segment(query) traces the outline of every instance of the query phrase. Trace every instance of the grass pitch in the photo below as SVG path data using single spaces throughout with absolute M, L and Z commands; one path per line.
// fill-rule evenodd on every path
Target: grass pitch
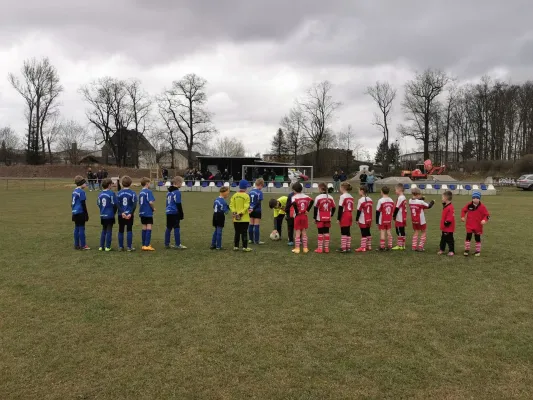
M 157 209 L 153 240 L 156 253 L 78 252 L 72 250 L 72 224 L 70 220 L 70 189 L 48 185 L 48 190 L 23 185 L 0 190 L 0 399 L 288 399 L 529 399 L 533 397 L 533 325 L 531 228 L 533 224 L 531 193 L 513 192 L 483 199 L 493 216 L 486 229 L 481 258 L 438 257 L 440 206 L 428 212 L 429 228 L 427 253 L 292 255 L 285 242 L 269 242 L 252 253 L 210 252 L 211 207 L 216 194 L 183 193 L 185 216 L 182 226 L 182 238 L 189 251 L 164 251 L 164 193 L 156 193 Z M 96 249 L 100 235 L 95 192 L 87 194 L 90 216 L 87 232 L 89 245 Z M 266 211 L 261 234 L 265 240 L 272 227 L 272 214 Z M 229 225 L 224 232 L 224 247 L 232 248 L 233 229 Z M 462 250 L 464 235 L 461 223 L 456 234 L 458 251 Z M 139 249 L 140 229 L 137 217 L 133 241 Z M 453 200 L 458 210 L 468 198 L 458 196 Z M 339 231 L 334 227 L 332 245 L 339 245 Z M 310 241 L 314 246 L 316 234 L 312 229 Z

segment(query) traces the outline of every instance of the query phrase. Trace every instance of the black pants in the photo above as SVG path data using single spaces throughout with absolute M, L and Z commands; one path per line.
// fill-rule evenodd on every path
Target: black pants
M 248 238 L 247 238 L 249 223 L 247 222 L 234 222 L 234 227 L 235 231 L 234 238 L 234 247 L 238 248 L 239 246 L 240 240 L 242 239 L 243 248 L 247 248 L 248 246 Z
M 370 237 L 371 235 L 371 233 L 370 228 L 360 228 L 361 234 L 361 235 L 363 238 L 366 237 Z
M 289 218 L 287 219 L 288 235 L 288 241 L 290 242 L 294 242 L 294 218 Z
M 322 228 L 318 228 L 318 234 L 329 234 L 330 232 L 330 228 L 328 227 L 324 227 Z M 342 232 L 342 227 L 341 230 Z
M 342 236 L 346 236 L 351 237 L 351 230 L 349 226 L 347 227 L 341 227 L 341 234 Z
M 294 218 L 287 218 L 288 240 L 290 242 L 294 242 Z M 278 232 L 280 234 L 280 238 L 282 236 L 282 232 L 283 222 L 286 216 L 285 214 L 281 214 L 283 215 L 278 215 L 275 219 L 275 228 Z
M 477 243 L 481 242 L 481 235 L 477 234 L 475 234 L 475 240 Z M 472 233 L 467 233 L 466 238 L 467 241 L 471 241 L 472 239 Z
M 447 246 L 448 244 L 449 252 L 455 252 L 455 247 L 454 234 L 452 233 L 442 232 L 440 244 L 440 250 L 444 252 L 446 248 L 446 244 Z
M 406 236 L 405 229 L 405 227 L 396 227 L 396 232 L 397 236 L 404 237 Z

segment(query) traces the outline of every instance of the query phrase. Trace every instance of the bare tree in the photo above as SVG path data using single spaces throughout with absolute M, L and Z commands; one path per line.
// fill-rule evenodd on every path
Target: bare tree
M 59 150 L 66 153 L 66 158 L 70 164 L 77 165 L 81 157 L 82 146 L 88 143 L 88 133 L 86 128 L 75 120 L 69 120 L 67 121 L 62 121 L 59 126 L 59 133 L 57 141 L 57 146 Z
M 175 169 L 175 152 L 179 147 L 181 136 L 178 128 L 172 118 L 172 114 L 168 111 L 171 106 L 170 100 L 167 96 L 163 95 L 158 98 L 158 111 L 160 118 L 161 127 L 156 131 L 159 138 L 165 141 L 168 146 L 171 157 L 171 169 Z
M 9 165 L 14 154 L 14 151 L 18 148 L 19 144 L 19 139 L 14 130 L 10 127 L 4 127 L 0 129 L 0 161 L 6 165 Z
M 49 164 L 53 164 L 52 144 L 56 142 L 60 135 L 61 124 L 58 113 L 55 113 L 50 119 L 47 123 L 44 132 L 44 138 L 48 155 Z
M 339 147 L 346 150 L 346 167 L 350 167 L 352 162 L 350 154 L 352 154 L 353 158 L 353 151 L 356 145 L 355 133 L 353 130 L 351 125 L 349 125 L 344 129 L 337 135 Z
M 303 116 L 303 123 L 302 128 L 307 138 L 313 145 L 316 152 L 316 165 L 319 166 L 320 154 L 324 140 L 328 138 L 328 134 L 331 135 L 330 128 L 336 110 L 340 107 L 341 103 L 333 101 L 331 93 L 332 89 L 332 84 L 328 81 L 324 81 L 312 86 L 308 91 L 303 101 L 299 103 L 300 109 Z
M 366 94 L 370 95 L 378 107 L 380 112 L 374 114 L 374 125 L 379 128 L 383 135 L 384 146 L 388 149 L 389 148 L 390 134 L 389 130 L 390 122 L 390 113 L 392 109 L 393 102 L 396 97 L 396 90 L 387 82 L 378 82 L 374 85 L 367 88 Z M 387 170 L 390 163 L 390 160 L 383 160 Z M 389 151 L 385 152 L 388 156 Z
M 206 91 L 207 81 L 204 79 L 194 74 L 188 74 L 178 81 L 173 81 L 171 89 L 165 91 L 161 97 L 165 100 L 164 112 L 180 134 L 188 153 L 188 158 L 189 168 L 193 167 L 193 149 L 202 143 L 206 143 L 217 132 L 212 122 L 212 115 L 206 108 L 207 98 Z
M 221 157 L 243 157 L 247 154 L 243 142 L 234 137 L 221 137 L 216 140 L 213 147 L 209 150 L 210 154 L 215 155 Z
M 402 107 L 406 115 L 406 119 L 409 124 L 399 126 L 400 133 L 405 137 L 413 137 L 414 139 L 423 143 L 424 153 L 424 159 L 429 158 L 430 135 L 430 121 L 433 110 L 434 101 L 442 92 L 450 80 L 447 74 L 439 70 L 428 69 L 421 74 L 417 73 L 414 79 L 406 83 L 405 88 L 405 95 Z
M 27 120 L 27 143 L 26 147 L 27 155 L 27 162 L 33 164 L 44 162 L 46 149 L 45 145 L 44 128 L 48 119 L 57 111 L 58 103 L 58 98 L 63 90 L 58 73 L 55 67 L 51 65 L 48 58 L 44 58 L 39 61 L 35 59 L 25 60 L 21 71 L 22 79 L 13 74 L 9 74 L 9 80 L 11 84 L 24 99 L 27 107 L 25 113 Z
M 298 164 L 298 156 L 305 145 L 305 137 L 303 133 L 304 116 L 301 110 L 297 107 L 293 107 L 290 111 L 289 114 L 283 117 L 280 122 L 281 127 L 284 129 L 285 133 L 286 151 L 292 155 L 294 164 Z

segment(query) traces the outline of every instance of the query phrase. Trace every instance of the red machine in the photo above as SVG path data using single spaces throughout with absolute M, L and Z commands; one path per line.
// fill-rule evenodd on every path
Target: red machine
M 440 175 L 444 173 L 446 168 L 445 165 L 439 166 L 433 166 L 432 161 L 428 159 L 422 164 L 417 164 L 415 170 L 411 171 L 406 170 L 402 171 L 401 176 L 404 177 L 409 177 L 414 180 L 421 179 L 427 179 L 429 175 Z

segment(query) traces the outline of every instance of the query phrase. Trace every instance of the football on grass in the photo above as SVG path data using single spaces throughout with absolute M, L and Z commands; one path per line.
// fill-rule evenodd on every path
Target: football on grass
M 270 235 L 270 239 L 273 241 L 278 241 L 280 240 L 280 236 L 278 232 L 277 231 L 273 231 Z

